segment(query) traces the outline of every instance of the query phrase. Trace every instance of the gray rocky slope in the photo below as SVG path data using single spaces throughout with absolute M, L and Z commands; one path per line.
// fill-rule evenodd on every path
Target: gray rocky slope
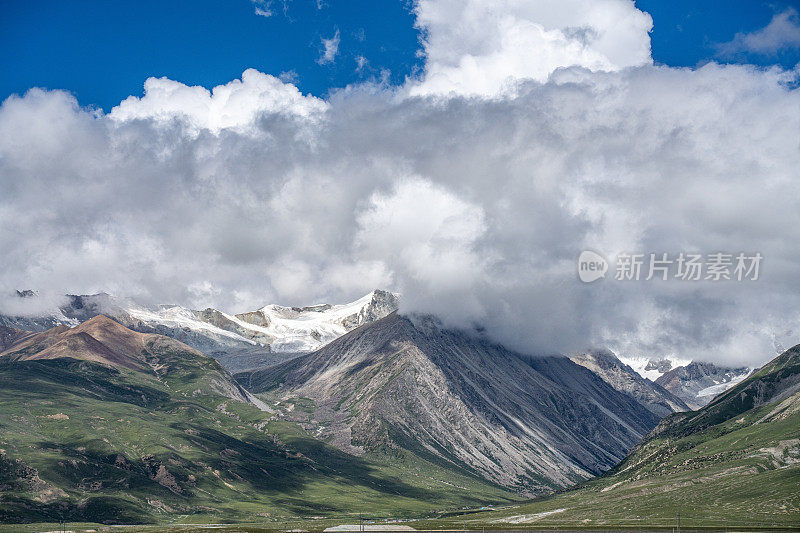
M 237 379 L 247 388 L 266 397 L 310 399 L 315 403 L 313 418 L 318 436 L 350 453 L 358 454 L 374 450 L 402 449 L 526 494 L 538 494 L 565 487 L 603 472 L 616 464 L 661 418 L 627 394 L 619 392 L 595 374 L 565 357 L 526 357 L 469 334 L 442 329 L 429 319 L 413 319 L 394 314 L 347 333 L 319 350 L 263 370 L 237 374 Z

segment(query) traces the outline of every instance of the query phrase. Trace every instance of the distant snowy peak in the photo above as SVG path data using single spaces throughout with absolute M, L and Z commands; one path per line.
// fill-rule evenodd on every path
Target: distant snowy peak
M 687 411 L 691 409 L 684 401 L 654 382 L 642 376 L 618 358 L 613 352 L 606 350 L 593 350 L 587 352 L 577 353 L 569 356 L 573 362 L 588 369 L 602 379 L 616 390 L 630 396 L 659 417 L 663 417 L 676 412 Z
M 710 403 L 715 397 L 733 387 L 743 381 L 752 373 L 752 369 L 747 368 L 741 370 L 737 375 L 735 368 L 733 374 L 725 377 L 714 384 L 704 388 L 697 392 L 697 398 L 704 403 Z M 727 378 L 727 382 L 723 380 Z
M 399 295 L 389 292 L 380 290 L 376 290 L 353 302 L 340 305 L 320 304 L 304 307 L 288 307 L 277 305 L 268 305 L 254 312 L 237 315 L 240 319 L 257 326 L 268 327 L 273 324 L 287 321 L 301 323 L 306 322 L 310 324 L 323 323 L 337 324 L 349 330 L 387 315 L 397 310 L 399 302 Z
M 58 306 L 65 301 L 63 297 L 53 301 L 41 297 L 37 291 L 27 289 L 14 291 L 9 295 L 2 295 L 3 308 L 0 312 L 0 326 L 9 327 L 25 331 L 43 331 L 61 325 L 72 327 L 79 325 L 80 321 L 65 314 Z
M 635 370 L 639 375 L 656 383 L 683 401 L 694 410 L 706 405 L 715 397 L 742 381 L 751 373 L 752 369 L 744 367 L 738 368 L 733 368 L 718 366 L 710 363 L 670 358 L 618 357 L 621 361 Z
M 669 371 L 676 368 L 685 366 L 691 363 L 691 360 L 687 360 L 667 357 L 657 359 L 645 357 L 634 357 L 618 356 L 618 359 L 629 366 L 641 376 L 654 382 L 663 375 Z
M 321 304 L 304 307 L 289 307 L 277 305 L 268 305 L 256 311 L 240 314 L 230 317 L 244 328 L 259 332 L 271 339 L 269 343 L 273 351 L 282 352 L 308 352 L 317 349 L 353 329 L 386 316 L 397 310 L 399 303 L 399 295 L 386 291 L 376 290 L 353 302 L 341 305 Z
M 696 409 L 704 406 L 711 402 L 715 397 L 738 384 L 752 373 L 752 369 L 745 367 L 735 368 L 721 367 L 707 362 L 693 362 L 687 365 L 670 370 L 658 379 L 657 383 L 684 400 L 687 404 Z
M 242 345 L 269 345 L 268 339 L 255 335 L 243 328 L 236 328 L 237 324 L 221 312 L 210 308 L 200 311 L 172 305 L 168 306 L 164 305 L 155 310 L 133 305 L 128 305 L 111 314 L 114 318 L 131 328 L 140 331 L 150 331 L 176 338 L 202 351 L 207 351 L 213 348 L 236 347 Z

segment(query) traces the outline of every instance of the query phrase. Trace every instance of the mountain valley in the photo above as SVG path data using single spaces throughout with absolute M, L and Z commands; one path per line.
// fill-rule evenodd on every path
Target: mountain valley
M 597 498 L 611 502 L 598 524 L 619 520 L 618 499 L 643 491 L 673 499 L 670 487 L 685 484 L 685 465 L 696 465 L 730 490 L 734 472 L 761 474 L 782 484 L 796 477 L 797 348 L 755 373 L 698 362 L 667 369 L 653 383 L 606 349 L 563 356 L 523 355 L 492 342 L 483 332 L 445 329 L 435 317 L 398 314 L 399 296 L 385 291 L 375 291 L 349 304 L 300 307 L 265 306 L 257 311 L 232 315 L 211 308 L 198 312 L 170 305 L 149 311 L 106 295 L 70 297 L 69 304 L 46 316 L 0 316 L 0 518 L 4 522 L 63 520 L 114 523 L 166 523 L 172 515 L 199 522 L 257 520 L 275 524 L 301 519 L 345 517 L 365 505 L 373 517 L 413 518 L 458 516 L 458 508 L 501 506 L 516 510 L 464 518 L 480 524 L 525 524 L 529 515 L 535 524 L 582 520 L 582 505 L 598 505 Z M 658 506 L 648 517 L 666 520 L 670 502 L 653 495 Z M 696 398 L 724 393 L 696 412 Z M 568 501 L 569 514 L 546 503 Z M 790 498 L 784 507 L 791 518 L 797 507 Z M 523 498 L 545 497 L 557 494 L 519 507 Z M 729 440 L 728 434 L 744 436 L 744 443 Z
M 673 414 L 664 419 L 618 466 L 601 476 L 564 493 L 500 511 L 453 517 L 453 524 L 468 522 L 495 527 L 528 527 L 547 528 L 579 523 L 587 527 L 676 527 L 678 515 L 684 528 L 709 527 L 720 530 L 735 524 L 744 528 L 795 527 L 800 523 L 800 415 L 800 345 L 787 351 L 697 411 Z

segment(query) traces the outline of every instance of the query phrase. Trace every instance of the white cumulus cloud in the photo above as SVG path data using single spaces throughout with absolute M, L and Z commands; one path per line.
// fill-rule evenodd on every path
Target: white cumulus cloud
M 307 118 L 325 111 L 327 105 L 324 101 L 312 96 L 305 96 L 292 84 L 249 68 L 243 74 L 241 80 L 235 80 L 210 90 L 199 86 L 190 86 L 165 78 L 150 78 L 145 81 L 143 98 L 131 96 L 112 109 L 110 118 L 121 121 L 129 121 L 135 119 L 154 119 L 158 121 L 183 120 L 194 130 L 206 129 L 216 133 L 223 129 L 250 127 L 261 115 L 284 114 Z
M 451 94 L 491 96 L 511 90 L 515 82 L 522 79 L 546 80 L 558 68 L 578 66 L 593 70 L 612 71 L 631 66 L 651 64 L 649 32 L 653 25 L 649 15 L 638 10 L 632 0 L 547 0 L 537 1 L 507 0 L 488 2 L 484 0 L 418 0 L 415 5 L 418 26 L 424 33 L 424 54 L 426 62 L 422 79 L 410 81 L 409 90 L 413 95 Z

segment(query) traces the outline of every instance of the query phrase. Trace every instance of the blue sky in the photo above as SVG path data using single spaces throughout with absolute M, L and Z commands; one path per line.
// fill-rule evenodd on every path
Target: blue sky
M 0 100 L 35 86 L 72 91 L 82 105 L 93 105 L 108 110 L 128 95 L 141 95 L 145 78 L 165 76 L 188 84 L 210 87 L 233 80 L 249 67 L 294 80 L 302 91 L 323 97 L 330 89 L 365 80 L 387 77 L 390 83 L 398 83 L 421 68 L 418 34 L 408 0 L 380 1 L 274 0 L 269 7 L 271 17 L 256 15 L 257 5 L 248 0 L 136 1 L 94 1 L 52 2 L 29 0 L 22 2 L 3 2 L 0 14 Z M 733 40 L 736 34 L 753 32 L 768 25 L 775 14 L 796 6 L 798 0 L 637 0 L 637 6 L 653 15 L 652 50 L 656 62 L 674 66 L 695 66 L 712 59 L 793 67 L 800 59 L 797 48 L 769 56 L 747 53 L 718 57 L 718 44 Z M 338 55 L 330 62 L 320 62 L 324 41 L 339 35 Z M 367 59 L 359 69 L 359 57 Z

